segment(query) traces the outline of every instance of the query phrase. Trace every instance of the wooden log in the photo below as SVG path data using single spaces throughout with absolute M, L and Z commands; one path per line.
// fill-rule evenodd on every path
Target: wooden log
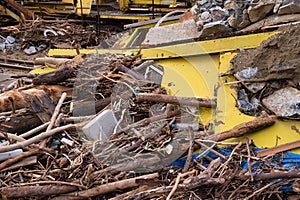
M 276 172 L 266 173 L 256 174 L 252 174 L 254 180 L 259 181 L 275 179 L 285 179 L 300 178 L 300 171 L 298 170 L 292 170 L 288 171 Z M 246 180 L 250 178 L 251 177 L 250 173 L 249 175 L 238 175 L 234 177 L 237 179 L 242 180 Z
M 33 79 L 33 84 L 36 85 L 46 84 L 50 85 L 51 84 L 56 84 L 65 81 L 69 78 L 73 77 L 74 75 L 74 71 L 75 71 L 73 67 L 67 66 L 60 69 L 55 70 L 55 71 L 42 74 L 39 75 Z
M 222 133 L 210 136 L 205 139 L 208 139 L 216 141 L 221 141 L 232 138 L 236 138 L 244 135 L 250 133 L 252 133 L 270 126 L 274 124 L 277 118 L 277 116 L 273 115 L 263 115 L 259 117 L 258 117 L 251 121 L 246 122 L 238 125 L 231 129 L 227 131 L 222 132 Z
M 74 191 L 78 188 L 76 186 L 64 185 L 55 185 L 51 184 L 53 185 L 42 185 L 28 186 L 8 187 L 2 188 L 1 192 L 2 198 L 17 198 L 36 197 L 47 197 L 53 195 L 57 195 Z
M 61 65 L 69 61 L 71 61 L 71 59 L 62 58 L 46 57 L 38 57 L 40 58 L 36 58 L 34 62 L 34 64 L 39 65 L 53 64 L 54 65 Z
M 201 107 L 212 108 L 216 107 L 216 101 L 213 99 L 202 98 L 192 97 L 183 97 L 175 96 L 160 94 L 145 93 L 141 93 L 136 96 L 136 100 L 139 101 L 144 101 L 160 103 L 168 103 L 178 105 L 184 105 L 197 106 Z
M 258 152 L 257 152 L 256 156 L 259 157 L 264 157 L 270 155 L 276 155 L 274 154 L 278 153 L 291 150 L 293 149 L 300 148 L 300 140 L 296 140 L 298 141 L 294 141 L 289 143 L 284 144 L 271 148 L 262 150 Z
M 159 177 L 159 173 L 152 173 L 154 174 L 149 174 L 133 178 L 123 180 L 102 185 L 100 185 L 90 189 L 66 194 L 53 198 L 53 200 L 62 200 L 79 199 L 88 198 L 96 196 L 103 194 L 109 193 L 114 191 L 121 190 L 138 186 L 137 180 L 144 179 L 154 179 Z
M 28 113 L 20 116 L 12 116 L 11 115 L 10 120 L 6 121 L 0 123 L 0 130 L 7 132 L 20 134 L 30 130 L 42 124 L 42 122 L 39 118 L 38 116 L 33 113 Z

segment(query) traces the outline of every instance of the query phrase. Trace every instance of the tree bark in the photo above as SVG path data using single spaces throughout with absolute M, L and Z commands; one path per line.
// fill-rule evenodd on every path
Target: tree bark
M 141 93 L 136 96 L 136 100 L 139 101 L 144 101 L 160 103 L 168 103 L 178 105 L 186 105 L 203 107 L 212 108 L 216 107 L 216 101 L 213 99 L 200 98 L 192 97 L 183 97 L 160 94 L 157 94 Z

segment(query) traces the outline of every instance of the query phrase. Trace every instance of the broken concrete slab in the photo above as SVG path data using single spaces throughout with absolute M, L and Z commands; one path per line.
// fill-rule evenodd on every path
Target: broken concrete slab
M 248 8 L 248 12 L 249 18 L 252 23 L 255 22 L 256 22 L 262 19 L 272 10 L 275 5 L 275 1 L 269 0 L 264 0 L 262 1 L 258 1 L 260 2 L 256 5 L 255 6 L 251 6 Z
M 300 92 L 298 89 L 291 87 L 287 87 L 276 91 L 272 94 L 262 100 L 263 104 L 270 110 L 274 112 L 277 116 L 293 118 L 295 118 L 299 119 L 300 115 Z
M 216 22 L 212 22 L 204 25 L 202 30 L 200 32 L 200 36 L 201 38 L 210 37 L 217 34 L 228 33 L 232 32 L 232 29 L 228 27 L 228 25 L 223 21 L 218 21 Z
M 174 42 L 179 41 L 193 39 L 198 37 L 198 29 L 196 24 L 194 20 L 188 20 L 181 23 L 178 23 L 164 26 L 151 28 L 146 36 L 146 37 L 142 44 L 143 46 L 152 45 L 158 45 L 166 43 Z

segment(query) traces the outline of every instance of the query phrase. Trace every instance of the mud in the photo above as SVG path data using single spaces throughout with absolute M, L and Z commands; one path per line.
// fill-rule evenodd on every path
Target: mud
M 255 80 L 259 79 L 259 81 L 267 80 L 280 80 L 284 79 L 289 80 L 288 82 L 290 86 L 297 87 L 299 86 L 300 76 L 300 27 L 299 25 L 292 28 L 288 28 L 279 34 L 276 35 L 265 41 L 257 48 L 243 51 L 233 58 L 231 62 L 233 65 L 233 70 L 235 73 L 247 68 L 253 68 L 258 67 L 258 72 L 250 79 Z

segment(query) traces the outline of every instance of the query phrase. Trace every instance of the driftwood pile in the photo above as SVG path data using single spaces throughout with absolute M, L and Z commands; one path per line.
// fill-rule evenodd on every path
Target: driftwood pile
M 59 65 L 57 70 L 31 78 L 32 84 L 5 91 L 0 95 L 0 133 L 1 139 L 0 150 L 2 158 L 0 165 L 1 195 L 3 199 L 84 199 L 88 198 L 99 199 L 254 199 L 272 198 L 283 199 L 287 196 L 280 188 L 293 182 L 294 191 L 299 191 L 298 186 L 299 171 L 284 168 L 272 152 L 265 155 L 256 151 L 249 140 L 244 143 L 235 143 L 227 144 L 227 150 L 218 149 L 216 145 L 229 138 L 234 138 L 275 124 L 276 116 L 270 115 L 262 115 L 254 120 L 237 126 L 223 133 L 212 134 L 207 123 L 195 127 L 191 125 L 199 113 L 191 113 L 192 107 L 207 107 L 215 109 L 215 99 L 206 99 L 168 96 L 157 79 L 146 79 L 144 66 L 153 65 L 152 61 L 143 62 L 139 55 L 124 55 L 102 54 L 104 55 L 77 56 L 71 60 Z M 82 128 L 98 115 L 110 109 L 116 117 L 116 125 L 112 133 L 104 140 L 88 140 Z M 182 166 L 170 164 L 177 160 L 184 162 Z M 13 158 L 5 158 L 5 153 L 16 154 Z M 272 163 L 277 161 L 279 167 L 275 171 Z M 192 152 L 201 150 L 196 159 Z M 240 167 L 243 161 L 247 161 L 246 168 Z

